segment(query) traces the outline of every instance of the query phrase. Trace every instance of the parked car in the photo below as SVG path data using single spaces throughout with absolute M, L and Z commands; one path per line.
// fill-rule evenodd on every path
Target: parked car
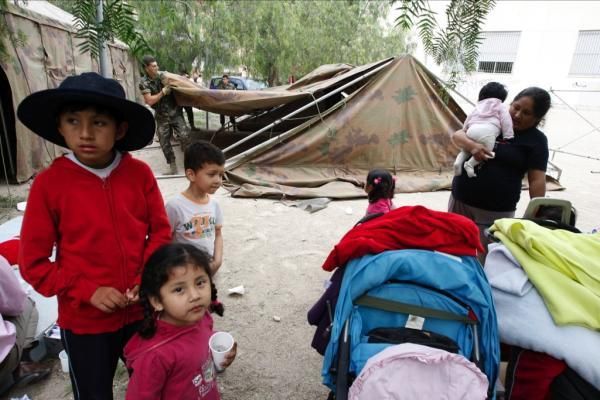
M 236 86 L 237 90 L 260 90 L 265 88 L 268 86 L 264 82 L 238 76 L 229 76 L 230 82 Z M 222 76 L 213 76 L 210 81 L 209 89 L 217 89 L 217 87 L 220 83 L 222 79 Z

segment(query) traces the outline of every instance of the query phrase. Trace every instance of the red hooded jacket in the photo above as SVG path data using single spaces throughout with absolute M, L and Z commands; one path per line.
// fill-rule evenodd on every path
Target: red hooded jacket
M 58 325 L 77 334 L 90 334 L 112 332 L 142 318 L 141 306 L 135 305 L 110 313 L 105 313 L 91 304 L 90 299 L 100 286 L 113 287 L 123 293 L 139 284 L 144 263 L 156 248 L 170 241 L 171 231 L 158 185 L 150 168 L 144 163 L 124 153 L 120 162 L 106 179 L 101 178 L 64 157 L 60 157 L 36 177 L 30 191 L 20 236 L 20 273 L 42 296 L 58 296 Z M 55 261 L 50 260 L 55 243 L 56 247 Z

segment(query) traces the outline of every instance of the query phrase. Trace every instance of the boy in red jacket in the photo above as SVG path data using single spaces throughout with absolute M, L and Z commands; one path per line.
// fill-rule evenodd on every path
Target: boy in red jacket
M 123 89 L 117 81 L 105 78 L 95 73 L 84 73 L 64 80 L 58 88 L 34 93 L 22 101 L 17 112 L 19 119 L 36 134 L 53 143 L 71 149 L 70 153 L 58 158 L 34 180 L 29 196 L 21 232 L 20 265 L 22 277 L 44 296 L 57 296 L 62 342 L 69 356 L 71 382 L 75 400 L 112 399 L 112 383 L 118 360 L 123 354 L 124 345 L 137 329 L 142 318 L 142 308 L 137 304 L 142 269 L 145 261 L 157 247 L 170 241 L 171 234 L 160 191 L 151 169 L 143 162 L 133 159 L 128 151 L 140 149 L 152 141 L 155 125 L 151 113 L 141 105 L 127 100 Z M 57 250 L 55 260 L 51 258 L 54 244 Z

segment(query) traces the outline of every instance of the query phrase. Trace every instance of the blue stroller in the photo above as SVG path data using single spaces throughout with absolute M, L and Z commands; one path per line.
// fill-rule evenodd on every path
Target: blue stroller
M 326 348 L 322 371 L 323 381 L 335 394 L 335 400 L 346 400 L 352 379 L 360 373 L 368 359 L 391 345 L 409 342 L 439 348 L 452 353 L 457 353 L 474 362 L 486 375 L 489 383 L 488 398 L 493 398 L 500 359 L 496 317 L 490 288 L 481 266 L 474 257 L 459 257 L 426 250 L 396 250 L 374 255 L 369 255 L 350 261 L 344 268 L 344 273 L 331 328 L 331 338 Z

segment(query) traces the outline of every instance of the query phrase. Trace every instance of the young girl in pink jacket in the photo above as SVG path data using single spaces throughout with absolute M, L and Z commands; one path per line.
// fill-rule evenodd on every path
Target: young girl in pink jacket
M 373 169 L 368 173 L 365 187 L 365 191 L 368 195 L 369 204 L 367 208 L 366 215 L 381 213 L 386 213 L 396 208 L 392 201 L 394 196 L 395 184 L 395 177 L 392 176 L 389 171 L 382 169 Z
M 145 316 L 139 333 L 131 339 L 125 348 L 128 369 L 131 374 L 126 396 L 126 400 L 162 400 L 177 399 L 216 400 L 220 398 L 216 381 L 216 373 L 208 343 L 213 331 L 213 321 L 209 313 L 223 314 L 223 306 L 216 302 L 217 292 L 211 276 L 210 259 L 207 253 L 190 244 L 173 243 L 161 247 L 150 257 L 143 272 L 140 293 Z M 225 361 L 218 367 L 225 368 L 232 363 L 236 355 L 236 343 L 225 357 Z

